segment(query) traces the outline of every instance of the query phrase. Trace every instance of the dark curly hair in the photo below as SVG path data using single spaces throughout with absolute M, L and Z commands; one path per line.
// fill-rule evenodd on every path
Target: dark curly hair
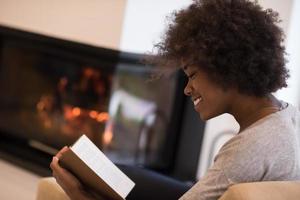
M 240 93 L 258 96 L 263 96 L 279 89 L 287 86 L 286 80 L 289 76 L 288 71 L 285 67 L 286 62 L 285 57 L 285 49 L 283 45 L 284 37 L 283 30 L 276 25 L 280 22 L 278 17 L 278 13 L 270 9 L 264 10 L 256 1 L 252 2 L 248 0 L 195 0 L 188 8 L 173 12 L 169 19 L 171 20 L 163 37 L 161 42 L 155 45 L 155 55 L 153 60 L 155 64 L 167 66 L 178 66 L 182 59 L 186 60 L 191 64 L 196 65 L 207 73 L 210 79 L 225 89 L 231 87 L 236 87 Z

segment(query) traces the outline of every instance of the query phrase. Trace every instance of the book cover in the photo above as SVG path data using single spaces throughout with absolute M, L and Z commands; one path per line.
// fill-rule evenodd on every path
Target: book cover
M 90 141 L 88 137 L 83 134 L 69 149 L 69 151 L 65 152 L 62 156 L 60 160 L 61 165 L 73 173 L 82 183 L 101 195 L 110 199 L 120 200 L 125 198 L 133 188 L 135 184 L 132 180 L 128 177 L 114 164 L 104 155 L 92 141 Z

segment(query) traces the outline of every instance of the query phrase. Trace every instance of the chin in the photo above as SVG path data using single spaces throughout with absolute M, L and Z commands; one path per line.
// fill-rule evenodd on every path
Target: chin
M 198 113 L 201 119 L 201 120 L 206 121 L 218 116 L 219 115 L 214 115 L 202 113 Z
M 210 119 L 211 119 L 211 118 L 207 116 L 200 113 L 199 114 L 199 118 L 200 116 L 201 120 L 206 121 Z

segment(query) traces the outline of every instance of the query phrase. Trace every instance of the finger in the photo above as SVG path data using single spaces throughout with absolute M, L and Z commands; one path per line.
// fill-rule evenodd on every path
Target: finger
M 58 162 L 59 162 L 59 159 L 55 156 L 54 156 L 52 161 L 50 165 L 51 168 L 53 172 L 54 175 L 55 173 L 55 176 L 61 179 L 75 179 L 75 177 L 67 170 L 61 167 Z
M 72 180 L 74 182 L 78 182 L 77 178 L 67 170 L 61 167 L 58 162 L 59 160 L 58 158 L 54 156 L 53 159 L 53 160 L 50 165 L 51 169 L 53 170 L 53 174 L 58 178 L 62 180 Z
M 58 184 L 62 187 L 63 187 L 62 182 L 59 177 L 55 171 L 54 172 L 53 170 L 52 175 L 55 179 Z
M 75 176 L 65 169 L 59 166 L 58 161 L 59 160 L 57 157 L 53 157 L 53 161 L 51 162 L 50 166 L 53 172 L 52 173 L 58 184 L 62 186 L 64 188 L 68 190 L 70 190 L 70 188 L 78 188 L 82 185 L 81 184 L 77 178 Z
M 58 184 L 61 185 L 61 182 L 59 178 L 55 172 L 53 172 L 52 175 L 55 179 Z
M 58 166 L 58 160 L 63 156 L 61 155 L 70 149 L 66 146 L 64 146 L 53 158 L 51 164 L 50 162 L 50 167 L 53 171 L 53 167 L 56 167 L 56 163 Z
M 53 171 L 52 174 L 53 177 L 58 180 L 59 178 L 59 177 L 55 171 Z
M 50 167 L 52 170 L 56 169 L 57 171 L 58 167 L 60 167 L 58 163 L 59 159 L 62 157 L 63 153 L 64 153 L 69 150 L 69 147 L 65 146 L 53 157 L 51 164 L 50 162 Z
M 55 155 L 57 158 L 61 158 L 63 154 L 64 153 L 69 150 L 69 147 L 65 146 Z
M 60 174 L 64 173 L 64 169 L 61 167 L 60 166 L 58 162 L 59 162 L 59 158 L 55 156 L 54 156 L 51 163 L 50 162 L 50 167 L 54 173 L 55 172 L 57 173 L 55 174 Z
M 52 170 L 52 175 L 55 179 L 57 177 L 56 173 L 53 171 Z
M 53 173 L 53 177 L 55 178 L 57 184 L 59 184 L 65 191 L 66 186 L 64 180 L 63 180 L 55 173 Z

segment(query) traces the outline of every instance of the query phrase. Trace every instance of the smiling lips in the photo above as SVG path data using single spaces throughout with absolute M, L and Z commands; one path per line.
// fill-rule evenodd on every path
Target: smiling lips
M 193 101 L 195 107 L 196 106 L 203 100 L 202 97 L 197 97 L 199 98 L 195 98 Z

